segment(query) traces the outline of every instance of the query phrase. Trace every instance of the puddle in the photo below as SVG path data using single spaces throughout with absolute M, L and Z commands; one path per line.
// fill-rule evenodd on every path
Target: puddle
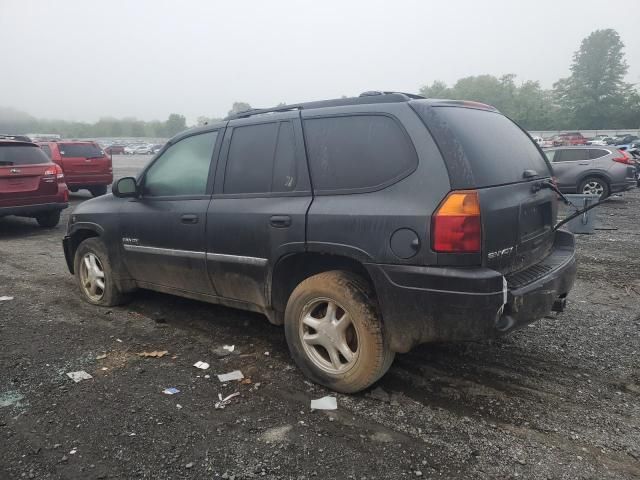
M 23 395 L 16 391 L 9 391 L 4 393 L 0 394 L 0 408 L 5 407 L 14 406 L 19 406 L 23 405 L 19 402 L 24 399 Z

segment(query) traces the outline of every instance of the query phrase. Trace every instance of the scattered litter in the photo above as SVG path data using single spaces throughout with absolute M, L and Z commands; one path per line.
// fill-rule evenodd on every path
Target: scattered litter
M 182 409 L 183 408 L 181 404 L 176 404 L 176 408 L 178 409 Z
M 230 352 L 234 352 L 235 346 L 236 345 L 225 345 L 221 348 Z
M 14 299 L 14 297 L 10 296 L 0 296 L 0 301 L 10 301 Z
M 237 370 L 236 370 L 229 373 L 223 374 L 218 374 L 217 376 L 220 382 L 226 382 L 234 380 L 242 380 L 244 377 L 241 371 Z
M 246 384 L 251 384 L 252 382 L 250 378 L 246 378 L 244 379 L 239 383 Z
M 173 395 L 179 393 L 180 391 L 179 389 L 172 387 L 162 390 L 164 394 Z
M 77 449 L 75 448 L 74 448 L 68 453 L 71 455 L 73 455 L 77 453 Z
M 121 339 L 117 338 L 116 337 L 116 341 L 120 343 L 124 343 L 123 342 Z
M 378 386 L 374 389 L 368 394 L 367 395 L 368 397 L 382 402 L 386 402 L 386 403 L 390 402 L 391 398 L 390 394 L 385 391 L 385 390 Z
M 103 371 L 107 371 L 108 369 L 108 367 L 102 367 L 101 370 Z
M 194 463 L 192 462 L 188 463 L 184 466 L 188 469 L 191 469 L 194 465 Z
M 234 393 L 229 395 L 223 399 L 221 394 L 218 394 L 219 402 L 216 402 L 214 406 L 215 409 L 223 409 L 224 407 L 230 403 L 231 399 L 241 394 L 238 392 Z
M 264 354 L 265 356 L 269 356 L 271 354 L 267 351 L 265 351 Z
M 205 370 L 209 368 L 210 366 L 208 363 L 200 361 L 197 361 L 193 366 L 200 369 Z
M 237 355 L 239 353 L 235 351 L 235 345 L 222 345 L 224 346 L 219 346 L 215 348 L 211 348 L 210 351 L 217 358 L 224 358 L 229 356 L 233 354 Z
M 311 400 L 311 406 L 310 404 L 311 409 L 318 410 L 337 410 L 337 402 L 336 397 L 326 396 L 319 399 Z
M 157 351 L 145 352 L 147 351 L 136 354 L 139 356 L 144 357 L 151 357 L 158 358 L 162 357 L 167 354 L 168 354 L 168 351 L 159 351 L 155 350 Z
M 131 437 L 136 436 L 136 433 L 135 432 L 131 432 L 129 436 Z
M 204 378 L 206 379 L 210 379 L 210 375 L 208 374 L 203 376 L 205 377 Z
M 66 375 L 77 383 L 82 381 L 85 380 L 92 379 L 93 377 L 85 371 L 78 371 L 74 372 L 70 372 Z

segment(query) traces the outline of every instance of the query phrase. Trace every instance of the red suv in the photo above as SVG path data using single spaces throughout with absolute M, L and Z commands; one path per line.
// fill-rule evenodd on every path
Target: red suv
M 581 133 L 577 132 L 569 132 L 556 135 L 552 138 L 553 146 L 570 146 L 585 145 L 587 141 L 585 137 Z
M 72 192 L 76 192 L 80 189 L 88 189 L 94 197 L 104 195 L 107 191 L 107 186 L 113 182 L 112 165 L 111 159 L 95 142 L 87 141 L 61 141 L 59 142 L 38 142 L 43 151 L 57 164 L 61 166 L 65 176 L 67 185 Z
M 61 167 L 50 160 L 35 143 L 0 139 L 0 217 L 11 215 L 35 218 L 42 227 L 54 227 L 59 223 L 61 210 L 68 207 L 68 190 L 64 180 L 64 175 Z

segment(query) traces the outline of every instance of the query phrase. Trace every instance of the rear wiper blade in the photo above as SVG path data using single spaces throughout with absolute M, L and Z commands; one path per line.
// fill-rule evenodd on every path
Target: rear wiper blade
M 577 208 L 559 189 L 552 181 L 549 180 L 538 183 L 533 187 L 537 189 L 534 191 L 539 191 L 540 189 L 547 188 L 552 190 L 559 195 L 559 196 L 563 201 L 566 205 L 570 205 Z

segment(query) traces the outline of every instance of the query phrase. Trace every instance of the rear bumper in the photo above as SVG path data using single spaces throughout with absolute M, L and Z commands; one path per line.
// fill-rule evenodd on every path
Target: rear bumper
M 573 235 L 564 231 L 558 231 L 552 252 L 541 262 L 520 272 L 505 276 L 494 270 L 483 268 L 449 268 L 367 264 L 367 268 L 374 282 L 383 317 L 384 326 L 393 351 L 406 352 L 417 344 L 431 342 L 479 340 L 498 336 L 548 315 L 553 310 L 559 310 L 563 308 L 566 297 L 573 285 L 576 273 L 576 262 Z
M 51 211 L 67 209 L 68 205 L 67 201 L 58 203 L 50 203 L 29 205 L 6 207 L 0 207 L 0 217 L 9 215 L 30 217 L 41 213 L 45 213 Z
M 97 185 L 111 185 L 113 182 L 113 175 L 111 174 L 80 175 L 69 175 L 65 174 L 65 181 L 69 187 L 73 187 L 73 188 Z

